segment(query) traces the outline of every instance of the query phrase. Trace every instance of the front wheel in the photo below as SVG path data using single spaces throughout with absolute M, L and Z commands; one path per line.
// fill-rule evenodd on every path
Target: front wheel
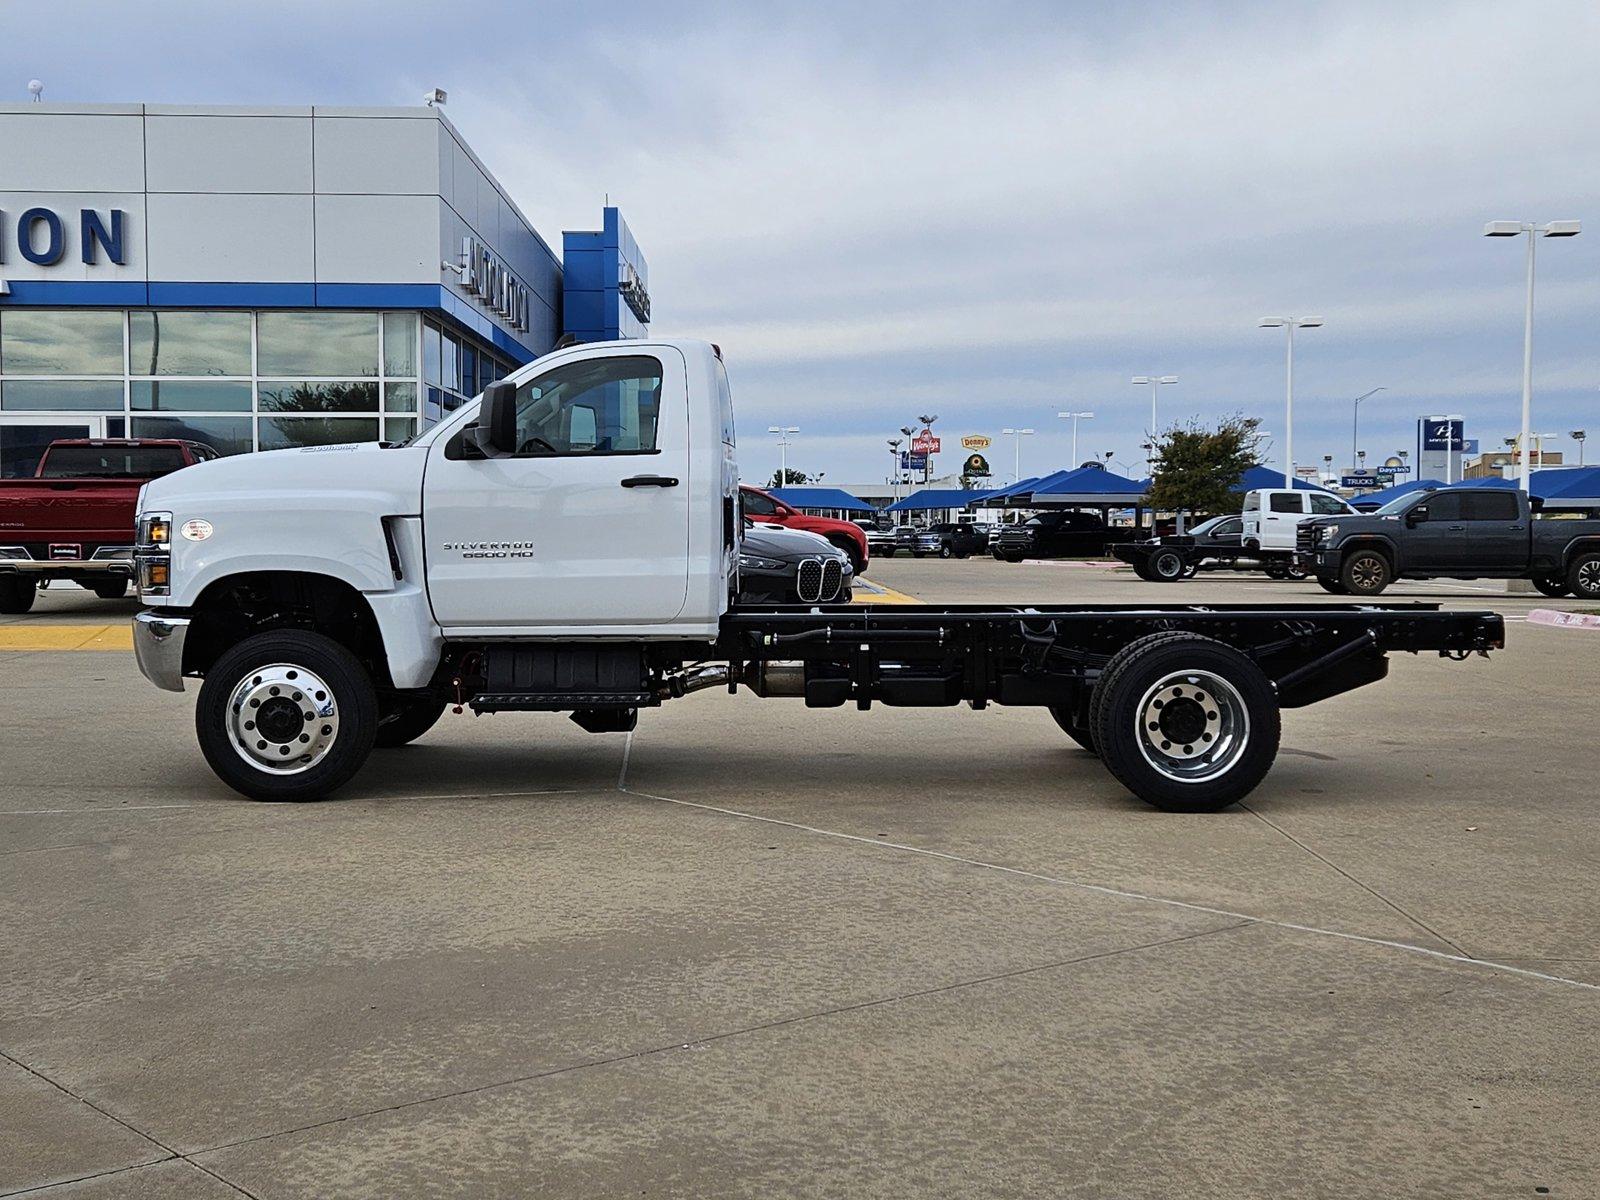
M 954 557 L 954 551 L 952 547 L 948 545 L 943 545 L 939 551 L 939 557 L 943 559 L 948 559 Z
M 1543 595 L 1553 598 L 1561 598 L 1570 595 L 1570 590 L 1564 580 L 1551 577 L 1534 577 L 1531 581 L 1534 588 Z
M 1358 549 L 1345 558 L 1340 573 L 1340 582 L 1348 594 L 1365 596 L 1381 594 L 1392 580 L 1392 569 L 1387 558 L 1380 551 L 1369 549 Z
M 1588 600 L 1600 599 L 1600 552 L 1589 552 L 1578 555 L 1570 565 L 1566 579 L 1567 586 L 1574 596 Z
M 1275 760 L 1280 738 L 1280 713 L 1273 686 L 1255 662 L 1229 645 L 1197 634 L 1176 632 L 1150 635 L 1125 647 L 1106 665 L 1090 701 L 1095 746 L 1112 774 L 1137 796 L 1161 810 L 1172 812 L 1213 812 L 1239 801 L 1259 784 Z
M 445 701 L 424 697 L 398 700 L 382 705 L 374 742 L 377 748 L 394 748 L 408 744 L 424 734 L 435 725 L 442 715 L 446 706 Z
M 19 615 L 29 612 L 33 606 L 37 593 L 35 582 L 31 579 L 14 576 L 0 578 L 0 614 Z
M 1304 581 L 1308 576 L 1308 572 L 1296 564 L 1290 562 L 1284 569 L 1286 578 L 1293 581 Z
M 349 781 L 366 760 L 375 742 L 379 707 L 368 671 L 347 649 L 321 634 L 297 630 L 279 630 L 252 636 L 225 653 L 207 673 L 196 708 L 196 729 L 202 752 L 215 773 L 233 789 L 255 800 L 298 801 L 321 799 Z
M 1265 574 L 1271 579 L 1280 580 L 1288 578 L 1288 569 L 1283 563 L 1274 561 L 1266 564 L 1263 569 Z
M 1336 595 L 1348 595 L 1343 585 L 1336 578 L 1319 576 L 1315 577 L 1319 586 L 1328 593 Z

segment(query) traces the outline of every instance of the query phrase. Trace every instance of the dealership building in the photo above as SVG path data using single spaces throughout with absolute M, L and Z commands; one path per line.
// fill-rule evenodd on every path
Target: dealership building
M 604 207 L 598 229 L 566 232 L 558 255 L 441 112 L 434 108 L 266 108 L 24 104 L 0 106 L 0 476 L 31 474 L 42 446 L 61 436 L 183 437 L 205 442 L 222 453 L 411 436 L 501 376 L 567 339 L 596 340 L 645 335 L 650 314 L 647 264 L 616 208 Z

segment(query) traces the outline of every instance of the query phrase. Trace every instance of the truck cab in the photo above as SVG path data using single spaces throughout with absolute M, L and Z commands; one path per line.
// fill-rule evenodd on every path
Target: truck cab
M 1297 529 L 1302 522 L 1317 517 L 1356 513 L 1354 509 L 1332 493 L 1307 489 L 1254 489 L 1245 494 L 1242 512 L 1242 546 L 1251 553 L 1274 552 L 1292 553 L 1296 547 Z

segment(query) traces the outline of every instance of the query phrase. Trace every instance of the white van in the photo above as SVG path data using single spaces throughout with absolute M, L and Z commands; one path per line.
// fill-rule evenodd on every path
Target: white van
M 1305 489 L 1256 489 L 1246 493 L 1243 505 L 1242 546 L 1249 551 L 1295 551 L 1298 525 L 1309 518 L 1344 514 L 1358 515 L 1349 504 L 1329 492 Z

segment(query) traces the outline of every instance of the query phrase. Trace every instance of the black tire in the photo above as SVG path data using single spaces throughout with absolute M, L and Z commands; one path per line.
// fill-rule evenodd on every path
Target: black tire
M 1339 580 L 1347 595 L 1371 596 L 1381 594 L 1392 581 L 1393 572 L 1388 559 L 1381 551 L 1371 548 L 1359 548 L 1346 555 L 1341 565 Z
M 1263 569 L 1268 578 L 1279 580 L 1288 578 L 1288 568 L 1280 562 L 1270 561 L 1264 565 Z
M 1600 552 L 1591 551 L 1578 554 L 1571 563 L 1566 578 L 1567 586 L 1573 596 L 1587 600 L 1600 600 Z
M 1315 578 L 1319 586 L 1326 592 L 1337 595 L 1348 595 L 1343 585 L 1338 579 L 1319 575 Z
M 378 723 L 378 706 L 372 682 L 364 666 L 344 647 L 320 634 L 297 630 L 280 630 L 255 635 L 234 646 L 210 668 L 201 689 L 195 715 L 197 735 L 206 760 L 221 780 L 248 798 L 265 801 L 304 801 L 322 799 L 350 780 L 371 754 Z M 279 773 L 247 760 L 246 754 L 281 752 L 300 743 L 300 733 L 317 741 L 329 738 L 318 759 L 292 773 Z M 271 704 L 272 734 L 248 724 L 247 712 L 266 713 Z M 249 751 L 234 740 L 236 727 L 240 736 L 263 735 Z M 309 678 L 323 686 L 303 696 L 294 686 Z M 293 697 L 301 696 L 299 703 L 318 706 L 301 710 Z M 293 762 L 291 748 L 282 761 Z
M 1077 706 L 1073 705 L 1051 706 L 1048 711 L 1058 726 L 1084 750 L 1097 756 L 1099 752 L 1094 743 L 1090 727 L 1077 722 Z
M 1140 559 L 1131 564 L 1133 570 L 1137 577 L 1148 582 L 1156 582 L 1155 577 L 1149 572 L 1148 560 L 1144 559 Z
M 1160 810 L 1171 812 L 1214 812 L 1240 801 L 1262 781 L 1276 758 L 1281 731 L 1278 702 L 1270 680 L 1249 657 L 1221 642 L 1192 633 L 1177 632 L 1149 635 L 1123 649 L 1107 665 L 1091 699 L 1091 725 L 1100 756 L 1114 776 L 1133 793 Z M 1185 746 L 1177 743 L 1184 736 L 1217 741 L 1208 749 L 1197 740 Z
M 1149 576 L 1153 581 L 1166 583 L 1179 581 L 1183 578 L 1186 565 L 1183 555 L 1173 549 L 1163 549 L 1158 551 L 1148 559 L 1149 569 Z
M 1024 560 L 1024 556 L 1020 555 L 1008 555 L 1003 556 L 1004 561 L 1013 564 L 1021 564 Z
M 25 614 L 32 609 L 37 595 L 35 581 L 14 576 L 0 578 L 0 614 L 13 615 Z
M 410 743 L 431 729 L 441 717 L 446 707 L 445 701 L 425 697 L 403 699 L 382 704 L 374 741 L 375 748 L 396 748 Z
M 104 600 L 115 600 L 124 598 L 127 594 L 129 581 L 124 579 L 97 581 L 91 585 L 92 589 L 97 597 Z
M 1561 598 L 1570 595 L 1570 590 L 1565 580 L 1551 577 L 1533 577 L 1531 582 L 1535 589 L 1545 596 L 1553 598 Z
M 1294 581 L 1303 581 L 1308 578 L 1308 572 L 1296 564 L 1292 563 L 1284 567 L 1285 578 Z
M 896 553 L 896 549 L 893 547 L 887 547 L 880 552 L 882 557 L 889 558 L 895 557 Z
M 940 558 L 947 559 L 954 557 L 955 553 L 952 547 L 947 544 L 942 545 L 938 553 Z

